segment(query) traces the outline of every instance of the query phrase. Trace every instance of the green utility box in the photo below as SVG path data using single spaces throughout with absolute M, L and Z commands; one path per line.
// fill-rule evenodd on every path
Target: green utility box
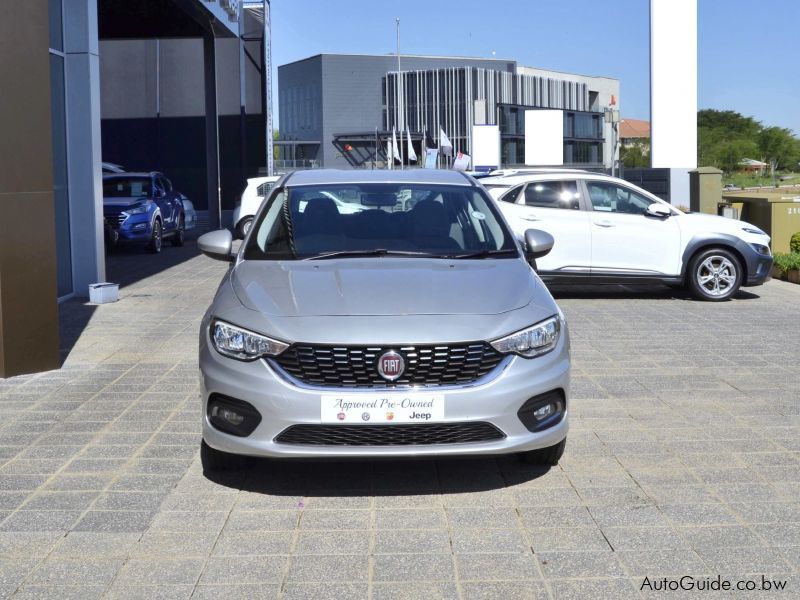
M 718 206 L 722 193 L 722 171 L 713 167 L 702 167 L 689 171 L 690 185 L 690 210 L 693 212 L 699 212 L 709 214 L 716 215 L 718 211 Z
M 782 190 L 778 189 L 774 191 L 747 191 L 726 193 L 722 198 L 732 206 L 740 207 L 739 218 L 758 227 L 771 236 L 772 253 L 790 253 L 790 240 L 793 234 L 800 232 L 800 189 L 790 189 Z

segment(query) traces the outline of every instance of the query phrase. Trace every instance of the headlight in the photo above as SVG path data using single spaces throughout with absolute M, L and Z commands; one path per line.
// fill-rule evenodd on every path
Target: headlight
M 124 212 L 129 215 L 142 214 L 146 213 L 148 210 L 148 203 L 145 202 L 134 206 L 128 209 Z
M 742 227 L 742 230 L 748 233 L 758 235 L 767 235 L 765 232 L 758 228 L 753 226 L 748 226 L 750 227 Z
M 561 319 L 556 315 L 530 327 L 489 343 L 500 353 L 515 353 L 528 358 L 542 355 L 552 350 L 557 344 L 561 328 Z
M 266 356 L 275 356 L 287 349 L 289 345 L 283 342 L 269 338 L 265 336 L 251 332 L 221 321 L 213 321 L 211 328 L 211 339 L 214 347 L 220 354 L 243 361 L 251 361 Z

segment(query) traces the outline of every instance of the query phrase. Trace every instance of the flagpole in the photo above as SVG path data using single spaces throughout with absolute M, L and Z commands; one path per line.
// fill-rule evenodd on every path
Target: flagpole
M 402 108 L 403 102 L 403 98 L 401 88 L 401 81 L 400 42 L 400 19 L 398 16 L 396 19 L 397 57 L 397 80 L 398 102 L 398 129 L 400 129 L 400 149 L 399 147 L 401 168 L 404 169 L 404 156 L 402 140 L 403 133 L 402 129 L 404 125 L 403 112 Z

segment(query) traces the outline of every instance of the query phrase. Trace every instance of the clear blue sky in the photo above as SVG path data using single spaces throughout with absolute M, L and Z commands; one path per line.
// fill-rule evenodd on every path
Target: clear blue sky
M 649 0 L 497 0 L 493 2 L 482 0 L 272 0 L 273 50 L 276 89 L 273 98 L 277 113 L 277 66 L 320 53 L 387 53 L 395 51 L 395 17 L 401 17 L 401 49 L 402 53 L 491 57 L 516 60 L 522 65 L 618 78 L 621 83 L 621 108 L 623 117 L 649 119 Z M 732 109 L 770 124 L 789 128 L 800 136 L 800 0 L 698 0 L 699 108 Z M 682 42 L 677 31 L 676 44 Z

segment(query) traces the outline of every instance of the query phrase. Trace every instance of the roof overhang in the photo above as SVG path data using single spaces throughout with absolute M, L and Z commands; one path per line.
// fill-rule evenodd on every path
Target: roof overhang
M 233 37 L 238 35 L 238 23 L 241 10 L 240 0 L 98 0 L 99 39 L 199 38 L 210 32 L 219 37 Z

